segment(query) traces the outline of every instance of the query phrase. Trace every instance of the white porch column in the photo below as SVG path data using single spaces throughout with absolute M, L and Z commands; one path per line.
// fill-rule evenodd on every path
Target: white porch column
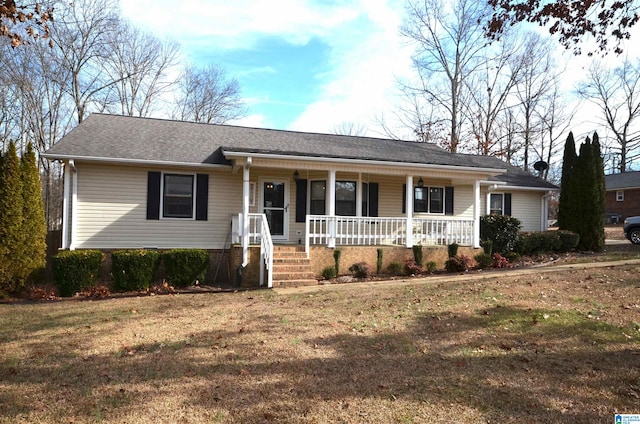
M 480 181 L 476 180 L 474 183 L 474 213 L 473 240 L 472 245 L 475 249 L 480 247 L 480 216 L 481 212 L 480 210 L 481 206 L 480 185 Z
M 413 176 L 408 175 L 406 181 L 406 246 L 408 248 L 413 248 L 413 198 L 414 200 Z
M 68 249 L 70 244 L 69 230 L 70 226 L 70 221 L 69 205 L 70 199 L 71 173 L 71 169 L 69 164 L 65 163 L 64 166 L 64 182 L 63 201 L 62 224 L 62 249 Z
M 329 170 L 328 181 L 328 201 L 329 205 L 328 212 L 329 219 L 328 224 L 328 248 L 335 248 L 337 225 L 335 217 L 335 200 L 336 188 L 335 190 L 336 182 L 336 171 L 332 169 L 333 170 Z
M 362 202 L 363 198 L 362 187 L 363 187 L 362 180 L 362 174 L 358 172 L 358 177 L 356 189 L 356 217 L 361 217 L 362 215 Z
M 77 200 L 78 184 L 77 169 L 73 160 L 69 160 L 69 164 L 72 169 L 71 197 L 71 209 L 70 232 L 70 239 L 69 250 L 75 250 L 76 246 L 77 224 Z
M 247 158 L 247 163 L 243 168 L 243 198 L 242 221 L 241 226 L 242 230 L 241 235 L 242 233 L 242 268 L 246 267 L 248 263 L 249 237 L 249 224 L 250 185 L 249 181 L 250 175 L 249 167 L 251 163 L 251 158 Z

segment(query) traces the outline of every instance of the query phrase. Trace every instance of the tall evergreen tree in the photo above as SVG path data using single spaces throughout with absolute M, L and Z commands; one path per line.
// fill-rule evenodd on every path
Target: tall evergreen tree
M 577 189 L 572 191 L 573 201 L 580 213 L 575 222 L 576 230 L 580 237 L 578 245 L 578 250 L 601 251 L 603 246 L 600 244 L 599 233 L 599 229 L 603 224 L 598 205 L 600 198 L 598 178 L 596 175 L 596 161 L 591 141 L 588 136 L 586 140 L 580 147 L 580 153 L 574 167 L 572 174 L 573 184 Z
M 39 170 L 35 153 L 32 145 L 29 143 L 26 151 L 22 157 L 21 162 L 21 171 L 23 188 L 22 192 L 23 202 L 23 227 L 22 231 L 23 237 L 23 278 L 35 277 L 34 273 L 44 269 L 46 262 L 46 245 L 47 225 L 42 194 L 42 187 Z
M 22 241 L 23 205 L 20 161 L 17 155 L 15 144 L 11 141 L 2 162 L 2 172 L 0 172 L 0 292 L 11 293 L 20 289 L 23 282 L 19 279 L 22 253 Z
M 560 229 L 573 231 L 576 218 L 576 212 L 573 208 L 573 203 L 571 199 L 571 176 L 577 157 L 574 137 L 572 132 L 570 132 L 565 143 L 563 159 L 561 182 L 561 190 L 559 202 L 558 219 L 558 225 Z
M 592 143 L 594 162 L 594 170 L 596 182 L 596 188 L 595 193 L 598 197 L 594 199 L 594 222 L 596 222 L 597 242 L 594 246 L 594 250 L 601 251 L 604 249 L 604 239 L 605 241 L 604 225 L 606 205 L 606 187 L 604 173 L 604 162 L 601 151 L 601 146 L 597 132 L 594 132 Z

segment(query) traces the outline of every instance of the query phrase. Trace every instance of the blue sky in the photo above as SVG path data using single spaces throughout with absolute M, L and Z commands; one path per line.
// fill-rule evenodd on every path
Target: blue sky
M 331 0 L 327 1 L 281 0 L 269 2 L 262 0 L 211 1 L 187 0 L 178 3 L 166 0 L 121 0 L 122 14 L 137 25 L 161 37 L 170 37 L 181 43 L 187 60 L 203 65 L 212 63 L 223 66 L 229 75 L 239 80 L 249 115 L 237 123 L 241 125 L 318 132 L 334 132 L 336 127 L 351 123 L 369 129 L 369 135 L 382 135 L 376 122 L 382 117 L 389 119 L 398 103 L 397 78 L 404 78 L 411 73 L 411 49 L 397 32 L 404 12 L 403 0 Z

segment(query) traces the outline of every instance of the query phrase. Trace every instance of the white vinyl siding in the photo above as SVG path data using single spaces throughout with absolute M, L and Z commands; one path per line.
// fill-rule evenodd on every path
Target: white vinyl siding
M 242 195 L 241 176 L 227 172 L 209 172 L 208 221 L 184 220 L 146 220 L 147 174 L 149 170 L 179 173 L 184 171 L 172 169 L 155 169 L 121 166 L 76 164 L 78 171 L 78 191 L 76 248 L 95 248 L 106 249 L 151 247 L 164 248 L 206 248 L 213 249 L 222 248 L 231 223 L 231 213 L 241 211 Z
M 512 197 L 511 202 L 511 216 L 520 219 L 522 231 L 542 231 L 541 225 L 542 221 L 541 215 L 542 213 L 542 197 L 544 193 L 540 191 L 519 191 L 512 189 L 501 192 L 495 191 L 495 193 L 511 193 Z M 486 215 L 487 209 L 487 198 L 488 190 L 485 188 L 481 190 L 481 216 Z

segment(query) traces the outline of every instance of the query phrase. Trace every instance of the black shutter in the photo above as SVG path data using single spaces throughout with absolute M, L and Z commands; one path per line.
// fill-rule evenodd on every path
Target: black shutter
M 454 187 L 445 187 L 445 215 L 454 215 Z
M 306 218 L 307 210 L 307 179 L 297 179 L 296 182 L 296 216 L 295 218 L 296 222 L 305 222 Z
M 379 183 L 369 183 L 369 215 L 367 216 L 374 217 L 378 217 L 378 201 Z
M 407 200 L 406 195 L 406 184 L 403 184 L 402 189 L 402 212 L 403 214 L 406 213 L 406 204 Z
M 208 219 L 208 198 L 209 176 L 208 174 L 197 174 L 196 185 L 196 220 L 200 220 L 205 221 Z
M 504 215 L 509 216 L 511 216 L 512 212 L 511 203 L 512 197 L 511 193 L 505 193 L 504 196 Z
M 146 219 L 151 220 L 159 220 L 160 214 L 160 199 L 161 173 L 159 172 L 150 171 L 148 174 L 147 201 L 147 214 Z

